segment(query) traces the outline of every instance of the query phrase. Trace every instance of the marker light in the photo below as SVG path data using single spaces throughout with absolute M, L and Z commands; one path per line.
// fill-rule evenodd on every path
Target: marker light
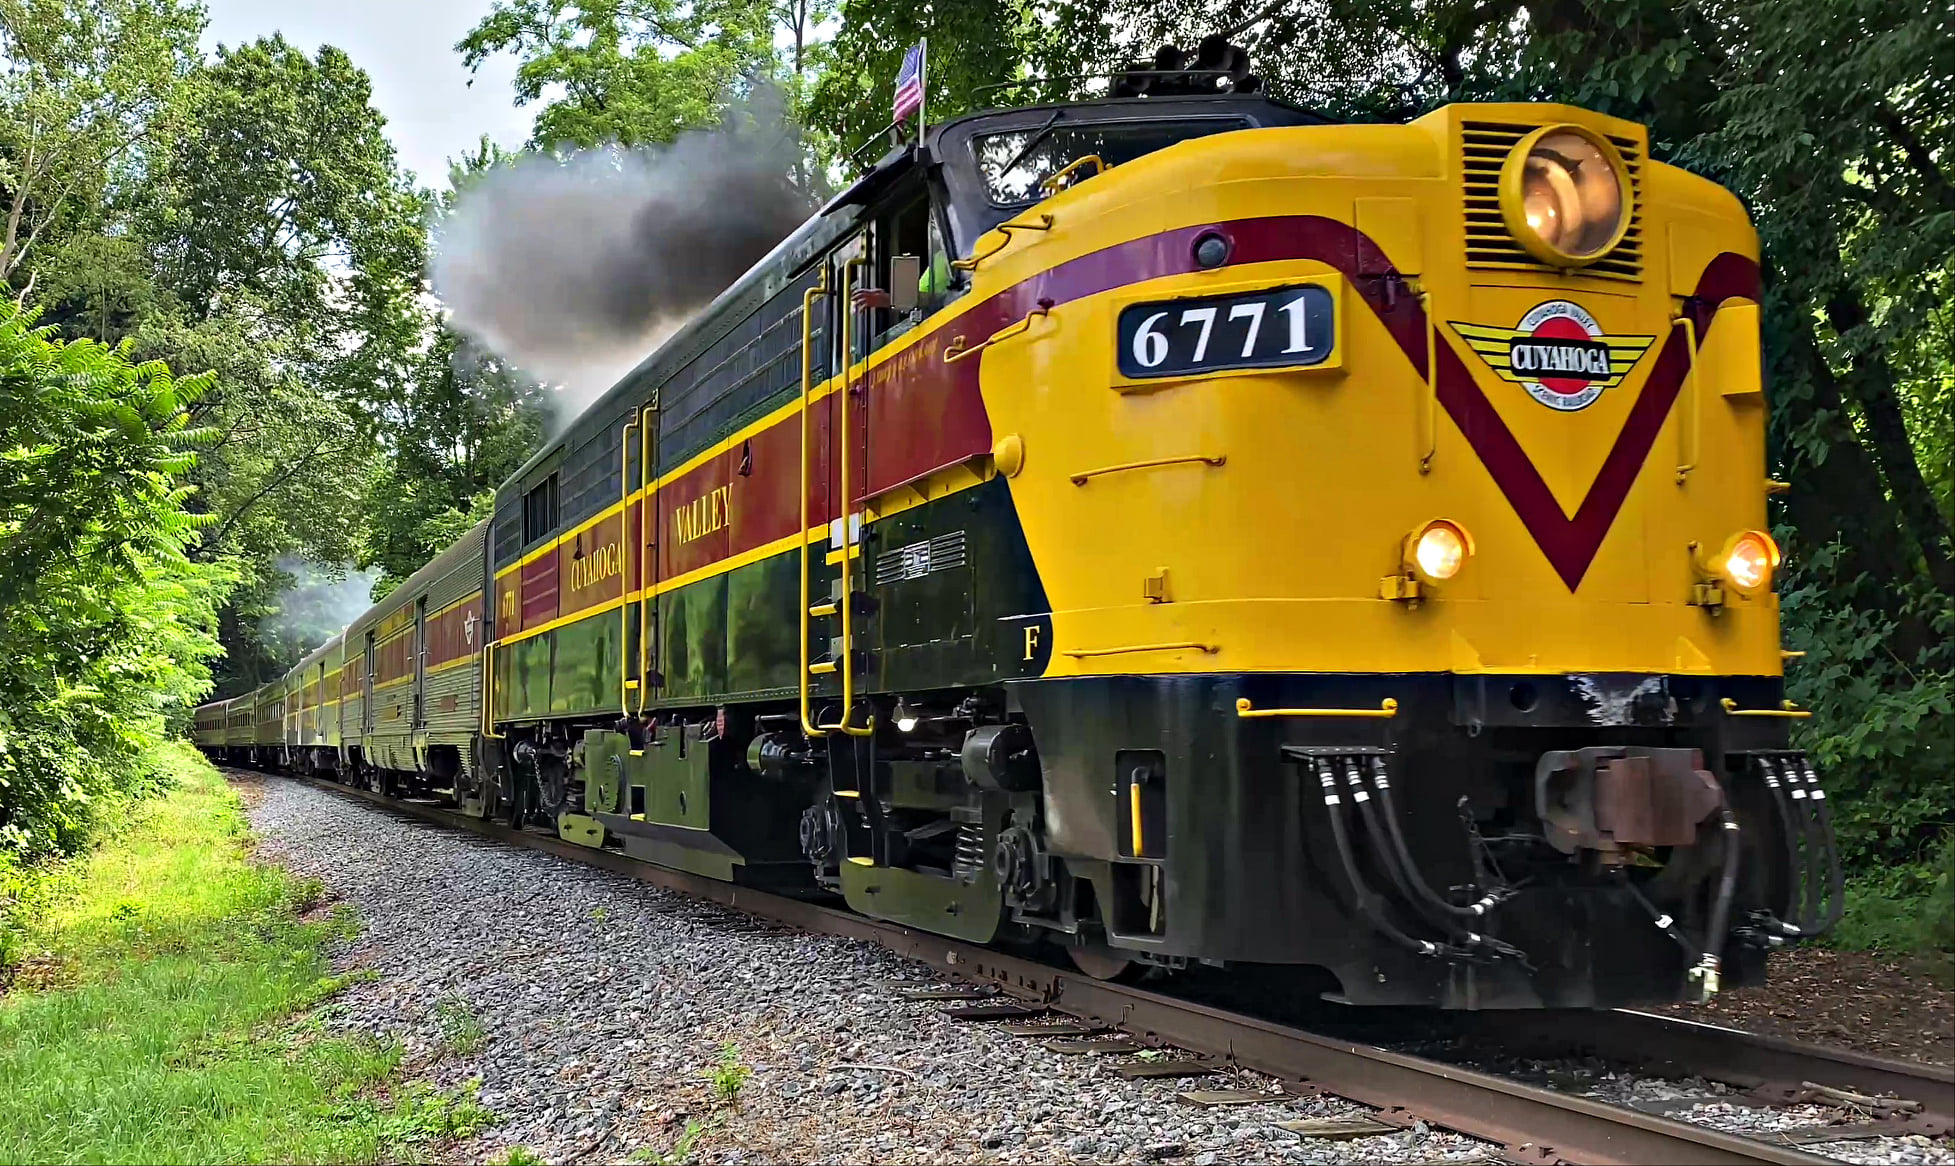
M 1620 243 L 1629 225 L 1630 190 L 1626 168 L 1614 146 L 1601 136 L 1581 127 L 1561 124 L 1534 131 L 1517 144 L 1502 167 L 1500 186 L 1502 214 L 1510 234 L 1537 259 L 1558 266 L 1580 266 L 1602 258 Z
M 1428 523 L 1411 538 L 1410 566 L 1426 581 L 1439 582 L 1454 578 L 1472 551 L 1471 541 L 1464 528 L 1449 520 L 1439 519 Z
M 1717 574 L 1736 590 L 1746 593 L 1754 593 L 1769 587 L 1775 570 L 1781 561 L 1781 554 L 1773 539 L 1763 531 L 1744 531 L 1729 539 L 1714 563 Z
M 894 722 L 899 731 L 906 733 L 912 732 L 919 723 L 920 718 L 916 711 L 905 704 L 899 699 L 893 715 Z

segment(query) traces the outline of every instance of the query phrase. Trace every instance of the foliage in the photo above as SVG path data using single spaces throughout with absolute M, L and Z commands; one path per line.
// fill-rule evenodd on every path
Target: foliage
M 426 1101 L 390 1102 L 372 1091 L 395 1081 L 401 1048 L 322 1036 L 317 1026 L 288 1019 L 338 990 L 323 951 L 328 941 L 347 932 L 345 919 L 298 920 L 318 889 L 250 859 L 239 798 L 207 764 L 184 747 L 169 747 L 156 758 L 177 791 L 138 810 L 100 850 L 44 877 L 22 929 L 27 961 L 0 1010 L 0 1157 L 12 1162 L 377 1161 L 430 1127 Z
M 375 467 L 367 492 L 365 547 L 360 562 L 382 568 L 382 593 L 410 575 L 491 512 L 494 488 L 520 467 L 543 437 L 548 415 L 547 390 L 493 358 L 469 349 L 457 334 L 443 328 L 419 360 L 411 378 L 413 390 L 381 405 L 393 455 Z
M 773 42 L 775 5 L 767 0 L 498 0 L 490 14 L 455 47 L 471 70 L 493 55 L 508 52 L 521 58 L 515 82 L 517 105 L 540 103 L 533 139 L 540 148 L 670 142 L 686 129 L 717 122 L 722 108 L 752 81 L 770 74 L 776 57 Z
M 1023 76 L 1034 63 L 1051 55 L 1046 23 L 1029 0 L 954 0 L 925 3 L 897 3 L 890 0 L 843 0 L 840 27 L 822 55 L 824 67 L 811 92 L 805 117 L 813 135 L 829 149 L 831 159 L 845 160 L 860 152 L 862 157 L 848 169 L 865 169 L 880 153 L 872 139 L 892 120 L 894 79 L 908 49 L 927 36 L 927 113 L 935 122 L 985 107 L 1021 104 L 1029 98 L 1027 92 L 995 88 Z
M 184 482 L 211 433 L 189 425 L 189 411 L 210 387 L 209 376 L 175 379 L 161 362 L 134 363 L 128 344 L 112 349 L 92 341 L 59 342 L 11 302 L 0 301 L 0 654 L 9 664 L 0 677 L 0 853 L 23 861 L 74 848 L 105 808 L 156 783 L 147 752 L 209 685 L 205 662 L 215 654 L 214 608 L 230 578 L 224 568 L 192 562 L 190 554 L 210 519 L 190 512 L 191 488 Z
M 436 1018 L 445 1044 L 455 1053 L 466 1056 L 477 1051 L 485 1044 L 487 1037 L 486 1030 L 480 1017 L 466 1001 L 458 997 L 447 997 L 436 1005 Z
M 715 1097 L 724 1102 L 731 1102 L 737 1099 L 753 1070 L 740 1060 L 738 1048 L 734 1042 L 729 1041 L 722 1044 L 715 1065 L 708 1073 Z
M 170 0 L 0 0 L 0 57 L 10 65 L 0 75 L 0 186 L 5 198 L 5 231 L 0 240 L 0 278 L 10 278 L 53 227 L 99 200 L 172 114 L 202 26 L 200 10 Z

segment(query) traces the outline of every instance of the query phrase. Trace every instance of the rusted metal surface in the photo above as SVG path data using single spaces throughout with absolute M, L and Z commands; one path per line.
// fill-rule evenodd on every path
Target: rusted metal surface
M 1882 1098 L 1896 1098 L 1918 1103 L 1924 1118 L 1938 1119 L 1943 1129 L 1955 1120 L 1955 1068 L 1876 1057 L 1848 1050 L 1821 1047 L 1670 1017 L 1628 1010 L 1600 1012 L 1563 1012 L 1462 1016 L 1457 1021 L 1463 1034 L 1481 1034 L 1493 1047 L 1539 1055 L 1588 1055 L 1651 1072 L 1699 1076 L 1748 1089 L 1760 1102 L 1788 1103 L 1804 1099 L 1802 1092 L 1811 1084 Z
M 760 891 L 651 865 L 623 856 L 461 815 L 431 804 L 401 801 L 331 783 L 293 779 L 416 818 L 581 862 L 793 927 L 873 942 L 959 977 L 1089 1021 L 1121 1029 L 1150 1045 L 1168 1045 L 1215 1059 L 1196 1067 L 1233 1064 L 1275 1077 L 1301 1092 L 1323 1092 L 1377 1108 L 1376 1119 L 1401 1127 L 1419 1120 L 1493 1143 L 1512 1163 L 1683 1164 L 1767 1163 L 1814 1166 L 1834 1161 L 1791 1147 L 1748 1139 L 1363 1044 L 1337 1039 L 1004 955 L 987 949 L 864 918 L 820 903 Z

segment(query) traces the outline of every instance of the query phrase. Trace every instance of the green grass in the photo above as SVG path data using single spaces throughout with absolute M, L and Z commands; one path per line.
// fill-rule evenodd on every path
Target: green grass
M 436 1007 L 436 1015 L 445 1046 L 459 1055 L 470 1055 L 486 1045 L 487 1035 L 483 1022 L 468 1003 L 460 998 L 451 996 L 440 1001 Z
M 399 1082 L 400 1047 L 324 1036 L 321 1025 L 301 1015 L 354 978 L 331 977 L 322 947 L 354 925 L 345 911 L 310 919 L 321 888 L 248 860 L 246 822 L 237 796 L 202 759 L 179 747 L 164 758 L 178 783 L 173 793 L 143 806 L 98 850 L 36 881 L 16 912 L 18 970 L 9 995 L 0 998 L 0 1162 L 370 1162 L 419 1158 L 419 1147 L 469 1136 L 494 1120 L 468 1089 L 447 1093 Z

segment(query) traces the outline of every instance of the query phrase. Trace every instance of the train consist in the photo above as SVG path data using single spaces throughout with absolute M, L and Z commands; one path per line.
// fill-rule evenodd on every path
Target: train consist
M 1308 965 L 1338 1000 L 1458 1008 L 1591 1007 L 1701 996 L 1760 974 L 1765 950 L 1829 927 L 1842 903 L 1830 824 L 1811 762 L 1790 747 L 1769 534 L 1756 236 L 1731 193 L 1650 158 L 1643 126 L 1556 105 L 1453 105 L 1407 124 L 1341 124 L 1199 75 L 1133 97 L 987 112 L 939 125 L 883 158 L 598 401 L 498 491 L 494 514 L 275 684 L 197 711 L 196 739 L 210 753 L 456 804 L 697 874 L 844 898 L 854 910 L 970 941 L 1061 945 L 1094 975 L 1202 964 Z

